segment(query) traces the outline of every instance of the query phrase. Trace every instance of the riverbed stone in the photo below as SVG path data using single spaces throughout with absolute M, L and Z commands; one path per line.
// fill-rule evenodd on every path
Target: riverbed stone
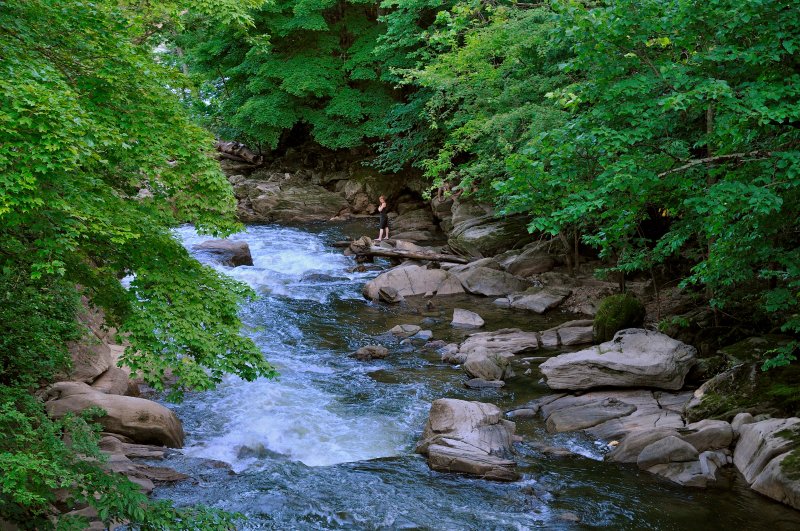
M 217 240 L 208 240 L 194 246 L 193 248 L 209 256 L 216 262 L 230 267 L 245 266 L 252 266 L 253 262 L 249 246 L 246 241 L 236 240 L 219 239 Z
M 368 345 L 360 348 L 352 354 L 350 356 L 360 361 L 369 361 L 375 359 L 385 359 L 389 353 L 387 348 L 379 345 Z
M 466 473 L 488 479 L 507 481 L 517 480 L 519 476 L 515 469 L 516 463 L 509 458 L 513 455 L 513 438 L 516 424 L 502 418 L 502 413 L 499 408 L 491 404 L 453 399 L 438 399 L 432 403 L 429 417 L 420 440 L 415 451 L 427 456 L 429 465 L 434 470 Z
M 501 380 L 488 380 L 480 378 L 472 378 L 464 383 L 465 386 L 472 389 L 493 389 L 502 388 L 505 384 L 505 382 Z
M 696 349 L 660 333 L 639 329 L 627 329 L 617 333 L 611 341 L 577 352 L 559 355 L 543 363 L 540 367 L 548 386 L 554 389 L 580 390 L 606 386 L 617 387 L 652 387 L 673 390 L 680 389 L 689 370 L 695 362 Z
M 474 312 L 465 309 L 455 308 L 453 313 L 452 326 L 464 328 L 481 328 L 485 323 L 481 316 Z
M 48 400 L 45 404 L 48 414 L 54 418 L 60 418 L 69 413 L 78 413 L 90 407 L 99 407 L 107 413 L 97 420 L 107 432 L 123 434 L 136 442 L 148 444 L 158 444 L 170 447 L 180 448 L 183 444 L 184 434 L 181 422 L 172 411 L 153 401 L 135 397 L 105 394 L 82 382 L 56 382 L 47 391 Z
M 485 349 L 475 349 L 470 352 L 463 363 L 463 369 L 471 378 L 478 378 L 486 380 L 504 380 L 514 375 L 510 362 L 514 355 L 508 352 L 491 352 Z
M 398 303 L 404 301 L 405 299 L 398 291 L 398 290 L 390 286 L 384 286 L 379 289 L 379 300 L 389 303 Z
M 740 429 L 740 435 L 734 453 L 733 462 L 748 483 L 752 484 L 768 463 L 778 456 L 791 450 L 796 443 L 783 435 L 789 432 L 790 428 L 797 427 L 800 423 L 800 418 L 792 417 L 790 418 L 775 418 L 744 425 Z
M 410 337 L 416 334 L 421 331 L 421 327 L 417 325 L 409 324 L 401 324 L 395 326 L 390 329 L 390 333 L 396 336 L 405 338 Z

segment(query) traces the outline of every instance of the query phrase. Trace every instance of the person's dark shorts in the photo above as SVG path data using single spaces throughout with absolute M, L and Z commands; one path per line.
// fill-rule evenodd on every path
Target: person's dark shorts
M 388 227 L 388 217 L 386 216 L 381 216 L 379 222 L 379 228 L 382 229 L 387 229 Z

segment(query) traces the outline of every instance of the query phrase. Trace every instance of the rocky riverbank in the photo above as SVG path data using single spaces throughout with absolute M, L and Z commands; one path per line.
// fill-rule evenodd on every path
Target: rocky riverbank
M 613 340 L 582 351 L 558 355 L 524 356 L 536 351 L 590 344 L 598 337 L 592 319 L 604 298 L 618 292 L 618 283 L 595 279 L 594 271 L 603 264 L 589 258 L 578 264 L 561 242 L 528 234 L 523 218 L 497 218 L 490 207 L 466 199 L 436 197 L 426 203 L 421 198 L 422 183 L 368 171 L 355 159 L 334 160 L 311 151 L 302 158 L 291 152 L 245 177 L 229 167 L 243 221 L 300 221 L 344 218 L 374 213 L 377 196 L 385 193 L 393 206 L 391 239 L 376 243 L 365 236 L 344 251 L 370 262 L 374 256 L 391 256 L 395 265 L 364 285 L 363 295 L 376 302 L 402 305 L 408 296 L 432 299 L 464 293 L 486 298 L 486 303 L 540 315 L 560 308 L 589 318 L 536 333 L 510 329 L 477 332 L 462 343 L 441 346 L 443 360 L 461 366 L 473 388 L 499 387 L 516 375 L 515 366 L 529 379 L 541 375 L 550 387 L 569 394 L 554 395 L 510 412 L 517 420 L 535 412 L 542 414 L 552 432 L 581 430 L 610 444 L 609 461 L 637 463 L 639 467 L 683 485 L 702 486 L 715 482 L 717 470 L 734 463 L 754 489 L 796 508 L 800 485 L 783 462 L 792 463 L 796 437 L 791 430 L 797 419 L 733 414 L 702 418 L 714 390 L 722 386 L 717 349 L 738 333 L 696 333 L 701 314 L 690 308 L 690 296 L 677 289 L 658 289 L 651 279 L 626 279 L 626 289 L 646 305 L 650 327 L 674 314 L 689 315 L 689 326 L 669 329 L 673 337 L 650 330 L 636 329 L 619 332 Z M 419 450 L 427 455 L 433 469 L 472 472 L 487 478 L 509 479 L 514 473 L 503 472 L 510 449 L 482 448 L 481 458 L 465 454 L 464 434 L 449 438 L 435 429 L 439 406 L 435 406 Z M 473 435 L 494 421 L 474 419 L 489 406 L 447 404 L 448 419 L 468 418 Z M 439 258 L 449 252 L 471 261 L 463 265 Z M 355 354 L 365 360 L 386 357 L 382 351 L 379 355 Z M 431 458 L 430 437 L 448 444 L 436 444 Z M 751 448 L 773 448 L 758 457 Z M 403 253 L 415 253 L 416 259 L 403 259 Z

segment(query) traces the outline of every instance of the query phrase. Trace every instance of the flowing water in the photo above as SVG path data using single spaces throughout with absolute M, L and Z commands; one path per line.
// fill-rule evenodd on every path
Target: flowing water
M 255 266 L 231 268 L 217 266 L 219 270 L 251 285 L 261 297 L 241 309 L 246 332 L 280 371 L 279 380 L 246 382 L 230 376 L 216 391 L 192 394 L 175 408 L 187 431 L 186 448 L 165 464 L 192 475 L 192 480 L 157 489 L 157 495 L 184 504 L 201 503 L 245 514 L 241 529 L 564 529 L 592 527 L 622 529 L 800 529 L 800 514 L 754 494 L 733 477 L 722 486 L 701 491 L 673 486 L 634 468 L 603 463 L 601 446 L 577 434 L 548 435 L 541 420 L 517 420 L 517 430 L 525 439 L 517 448 L 522 481 L 505 484 L 434 472 L 412 451 L 426 420 L 431 401 L 443 397 L 487 401 L 508 410 L 548 391 L 531 377 L 516 378 L 504 390 L 467 390 L 462 372 L 441 362 L 437 353 L 402 344 L 385 332 L 397 323 L 413 323 L 433 331 L 435 340 L 461 341 L 467 332 L 449 327 L 453 306 L 479 310 L 490 330 L 507 326 L 539 331 L 569 319 L 570 315 L 534 316 L 497 308 L 465 295 L 393 306 L 369 303 L 360 296 L 363 283 L 378 273 L 352 273 L 353 261 L 328 245 L 335 240 L 372 231 L 353 224 L 297 228 L 273 225 L 249 226 L 247 231 L 231 238 L 248 241 Z M 358 362 L 346 355 L 366 344 L 383 344 L 391 350 L 386 360 Z M 542 444 L 570 448 L 576 457 L 549 457 L 536 450 Z M 203 240 L 189 227 L 177 232 L 188 247 Z M 208 263 L 209 257 L 197 253 L 197 259 Z M 568 521 L 576 515 L 581 523 Z

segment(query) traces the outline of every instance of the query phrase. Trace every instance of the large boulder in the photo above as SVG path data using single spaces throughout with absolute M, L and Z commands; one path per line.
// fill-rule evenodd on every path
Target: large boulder
M 573 293 L 571 289 L 563 287 L 532 287 L 521 293 L 515 293 L 508 296 L 508 305 L 512 308 L 526 310 L 541 314 L 546 312 L 559 306 Z M 499 305 L 505 306 L 504 303 Z
M 244 265 L 248 266 L 252 266 L 253 262 L 250 250 L 246 241 L 226 240 L 208 240 L 194 246 L 194 249 L 212 257 L 216 261 L 227 266 L 235 267 Z
M 369 361 L 375 359 L 383 359 L 387 357 L 388 353 L 388 349 L 379 345 L 369 345 L 362 347 L 349 356 L 361 361 Z
M 72 370 L 69 377 L 72 380 L 91 383 L 114 365 L 114 357 L 109 344 L 105 340 L 101 340 L 93 334 L 87 334 L 79 340 L 67 343 L 67 347 L 72 361 Z
M 515 469 L 516 463 L 509 458 L 513 455 L 513 438 L 516 424 L 502 418 L 502 410 L 491 404 L 451 399 L 439 399 L 432 403 L 430 414 L 421 438 L 416 448 L 417 452 L 427 456 L 429 465 L 434 470 L 465 473 L 492 480 L 512 481 L 520 478 Z
M 785 468 L 784 461 L 791 457 L 797 460 L 797 450 L 784 453 L 770 461 L 767 465 L 755 479 L 751 487 L 758 492 L 764 495 L 793 507 L 800 510 L 800 479 L 787 473 L 784 469 Z
M 504 380 L 514 375 L 510 362 L 514 355 L 508 352 L 491 352 L 484 349 L 477 349 L 470 352 L 467 356 L 463 364 L 464 371 L 472 378 L 477 378 L 490 381 L 500 380 Z
M 660 333 L 639 329 L 627 329 L 617 333 L 612 341 L 578 352 L 563 354 L 546 361 L 540 367 L 548 385 L 554 389 L 582 390 L 597 387 L 651 387 L 672 390 L 682 389 L 685 376 L 696 361 L 694 348 Z
M 667 436 L 646 446 L 639 455 L 637 459 L 637 466 L 641 469 L 648 469 L 656 465 L 699 460 L 699 452 L 689 443 L 675 436 Z
M 752 484 L 772 460 L 790 450 L 797 444 L 791 437 L 787 437 L 793 427 L 797 428 L 800 423 L 799 417 L 769 419 L 741 426 L 739 432 L 740 436 L 735 449 L 733 461 L 748 483 Z
M 418 209 L 404 212 L 390 222 L 390 228 L 394 234 L 405 233 L 424 232 L 430 234 L 437 230 L 437 225 L 430 210 L 426 209 Z M 414 238 L 417 239 L 431 239 L 429 238 Z
M 303 222 L 326 221 L 349 209 L 349 203 L 341 194 L 329 191 L 321 186 L 312 184 L 299 178 L 290 176 L 282 181 L 274 177 L 268 183 L 249 180 L 234 185 L 234 192 L 239 200 L 238 211 L 239 218 L 246 222 Z
M 530 282 L 503 271 L 487 267 L 475 267 L 462 272 L 456 273 L 464 288 L 469 292 L 473 294 L 488 296 L 498 296 L 520 291 L 527 289 L 531 286 Z
M 101 392 L 82 382 L 58 382 L 48 389 L 47 395 L 49 399 L 45 404 L 48 414 L 54 418 L 60 418 L 69 413 L 79 413 L 91 407 L 99 407 L 107 413 L 98 419 L 105 431 L 126 436 L 136 442 L 147 444 L 157 444 L 178 448 L 183 445 L 184 434 L 181 422 L 173 412 L 160 404 L 141 398 L 108 394 Z
M 445 270 L 439 269 L 429 269 L 423 266 L 409 264 L 399 266 L 385 272 L 366 283 L 362 291 L 365 297 L 372 300 L 379 300 L 381 288 L 388 287 L 396 290 L 396 294 L 403 297 L 429 294 L 446 295 L 464 292 L 458 279 Z
M 510 273 L 522 277 L 527 277 L 532 275 L 544 273 L 553 269 L 556 264 L 555 258 L 548 253 L 551 246 L 551 242 L 547 241 L 545 242 L 537 242 L 529 245 L 519 254 L 509 259 L 505 265 L 506 270 Z

